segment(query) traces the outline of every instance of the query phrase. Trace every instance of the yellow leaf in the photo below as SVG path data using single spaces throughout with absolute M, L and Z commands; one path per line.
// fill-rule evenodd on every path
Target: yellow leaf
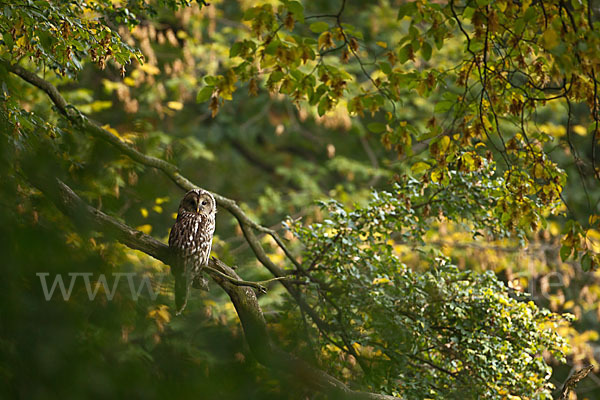
M 483 115 L 485 116 L 482 116 L 482 120 L 485 127 L 488 130 L 492 129 L 493 126 L 492 125 L 487 116 Z
M 573 300 L 568 300 L 570 301 L 565 302 L 563 306 L 564 309 L 569 309 L 573 307 L 575 303 L 574 302 Z
M 28 47 L 26 46 L 27 42 L 27 37 L 24 35 L 19 38 L 18 38 L 16 42 L 19 47 Z
M 418 174 L 427 170 L 430 168 L 430 165 L 424 162 L 417 162 L 411 166 L 411 170 L 414 174 Z
M 591 238 L 596 240 L 600 240 L 600 232 L 594 229 L 589 229 L 587 232 L 587 236 Z
M 549 228 L 550 232 L 553 236 L 558 236 L 560 233 L 561 229 L 559 224 L 555 222 L 550 222 Z
M 595 341 L 598 340 L 599 335 L 597 331 L 591 330 L 587 331 L 584 333 L 587 334 L 588 338 L 587 342 L 591 341 Z
M 559 41 L 559 34 L 554 29 L 550 28 L 545 31 L 542 37 L 542 41 L 544 46 L 548 49 L 552 49 L 558 45 Z
M 74 245 L 76 247 L 80 247 L 82 243 L 81 238 L 75 233 L 69 233 L 66 237 L 66 243 L 70 245 Z
M 166 197 L 160 197 L 155 199 L 155 203 L 159 205 L 169 201 L 170 198 L 168 196 Z
M 152 209 L 157 213 L 161 214 L 163 211 L 162 207 L 158 205 L 154 205 Z
M 573 126 L 573 131 L 577 134 L 581 136 L 583 136 L 587 135 L 587 130 L 584 126 L 580 125 L 577 125 Z
M 160 73 L 160 69 L 155 66 L 148 64 L 143 64 L 138 68 L 141 70 L 150 75 L 156 75 Z
M 223 99 L 231 101 L 232 99 L 232 92 L 230 91 L 223 91 L 219 92 L 219 94 Z
M 123 83 L 125 83 L 125 85 L 133 87 L 134 85 L 135 87 L 135 80 L 130 77 L 126 77 L 123 79 Z
M 384 283 L 388 283 L 391 281 L 387 278 L 375 278 L 372 283 L 374 285 L 376 285 Z
M 564 125 L 557 125 L 553 124 L 549 123 L 551 124 L 544 124 L 540 125 L 540 130 L 552 136 L 557 137 L 561 137 L 565 135 L 566 135 L 566 129 Z
M 178 214 L 176 213 L 172 213 L 171 216 L 173 219 L 176 219 Z
M 161 306 L 157 313 L 158 315 L 163 321 L 168 322 L 170 321 L 170 315 L 168 311 L 167 310 L 166 306 Z
M 111 107 L 112 107 L 112 101 L 95 101 L 91 103 L 83 106 L 79 106 L 83 113 L 84 112 L 89 113 L 102 111 Z
M 149 224 L 143 224 L 145 225 L 138 226 L 136 229 L 146 234 L 150 234 L 152 230 L 152 226 Z
M 106 124 L 101 127 L 103 128 L 111 133 L 115 136 L 116 136 L 120 138 L 120 135 L 117 130 L 111 127 L 109 126 L 111 125 Z
M 438 147 L 441 153 L 447 151 L 450 143 L 450 139 L 448 136 L 443 136 L 439 141 L 438 143 Z
M 109 126 L 111 125 L 106 124 L 101 127 L 106 130 L 115 136 L 120 140 L 124 142 L 132 144 L 133 143 L 130 139 L 122 137 L 117 130 L 111 127 Z
M 534 177 L 537 178 L 541 179 L 545 177 L 544 171 L 544 167 L 542 164 L 538 163 L 536 163 L 534 167 Z
M 378 41 L 375 43 L 379 46 L 383 48 L 387 48 L 387 44 L 386 42 Z
M 331 32 L 329 31 L 325 31 L 319 36 L 318 41 L 318 48 L 321 49 L 325 49 L 334 47 L 333 36 Z
M 273 263 L 278 264 L 278 265 L 283 263 L 285 259 L 285 255 L 281 253 L 277 252 L 275 253 L 267 254 L 267 255 L 271 260 Z
M 586 234 L 586 243 L 589 249 L 590 248 L 595 254 L 600 254 L 600 232 L 594 229 L 589 229 Z
M 474 165 L 474 161 L 473 156 L 471 153 L 468 152 L 464 154 L 462 158 L 465 163 L 470 167 Z
M 142 208 L 141 207 L 140 212 L 143 217 L 143 218 L 147 218 L 148 214 L 148 210 L 146 208 Z
M 158 307 L 148 312 L 147 317 L 155 320 L 155 322 L 159 331 L 162 332 L 164 329 L 164 324 L 169 323 L 171 317 L 167 305 L 159 305 Z
M 169 101 L 167 104 L 168 108 L 175 110 L 178 110 L 176 111 L 183 109 L 183 105 L 181 102 L 175 101 Z

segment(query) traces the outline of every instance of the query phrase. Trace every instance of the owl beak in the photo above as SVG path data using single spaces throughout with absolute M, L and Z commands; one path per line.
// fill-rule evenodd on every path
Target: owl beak
M 196 213 L 199 214 L 200 203 L 198 203 L 196 209 Z

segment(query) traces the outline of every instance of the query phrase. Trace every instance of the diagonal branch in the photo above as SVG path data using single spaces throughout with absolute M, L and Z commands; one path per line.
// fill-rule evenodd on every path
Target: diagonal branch
M 187 191 L 198 187 L 180 173 L 178 167 L 164 160 L 144 154 L 125 142 L 84 115 L 76 108 L 68 104 L 57 88 L 53 84 L 34 73 L 16 64 L 12 64 L 7 60 L 0 58 L 0 63 L 12 73 L 45 92 L 52 101 L 58 110 L 62 114 L 73 124 L 93 136 L 109 143 L 138 163 L 155 168 L 161 171 L 182 189 Z M 235 201 L 213 192 L 217 203 L 231 213 L 237 220 L 256 257 L 274 276 L 279 277 L 285 276 L 282 270 L 273 263 L 264 250 L 254 231 L 270 235 L 297 269 L 302 267 L 289 250 L 277 232 L 261 225 L 249 218 Z M 282 282 L 285 287 L 317 324 L 325 325 L 306 302 L 301 299 L 300 292 L 290 283 Z
M 233 269 L 215 258 L 211 258 L 207 271 L 211 276 L 228 294 L 236 310 L 244 331 L 246 340 L 253 354 L 260 363 L 278 373 L 282 372 L 297 381 L 298 379 L 312 390 L 318 391 L 336 398 L 375 400 L 391 400 L 395 397 L 379 394 L 353 391 L 345 384 L 321 370 L 315 368 L 304 361 L 280 349 L 271 342 L 263 314 L 253 290 L 245 285 L 240 286 L 238 282 L 243 282 Z M 110 235 L 120 242 L 133 249 L 139 250 L 167 264 L 172 262 L 172 254 L 168 246 L 149 235 L 140 232 L 88 205 L 69 187 L 58 179 L 43 179 L 38 176 L 28 175 L 33 184 L 65 214 L 70 218 L 82 229 L 93 229 Z
M 60 112 L 76 126 L 81 128 L 93 136 L 109 143 L 136 162 L 160 170 L 182 189 L 187 191 L 198 187 L 180 173 L 178 167 L 164 160 L 144 154 L 125 142 L 84 115 L 79 110 L 68 103 L 53 84 L 34 73 L 16 64 L 12 64 L 7 60 L 0 58 L 0 63 L 12 73 L 45 92 Z M 299 264 L 287 248 L 276 231 L 260 225 L 248 217 L 235 201 L 216 193 L 212 193 L 220 206 L 230 212 L 238 221 L 241 225 L 245 225 L 262 233 L 268 234 L 272 237 L 294 264 Z

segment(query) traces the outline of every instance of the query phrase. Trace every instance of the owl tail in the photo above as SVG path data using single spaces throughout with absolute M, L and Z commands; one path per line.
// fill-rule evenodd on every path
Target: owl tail
M 188 280 L 185 273 L 179 273 L 175 275 L 175 286 L 174 290 L 175 294 L 176 311 L 176 315 L 180 315 L 186 307 L 189 294 L 189 287 Z

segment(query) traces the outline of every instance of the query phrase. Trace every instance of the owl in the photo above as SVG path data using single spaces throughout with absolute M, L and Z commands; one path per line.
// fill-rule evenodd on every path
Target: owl
M 169 234 L 169 247 L 175 252 L 176 260 L 171 270 L 175 278 L 175 298 L 178 315 L 185 309 L 191 286 L 203 288 L 207 288 L 207 281 L 201 274 L 201 270 L 208 263 L 215 226 L 216 202 L 211 193 L 201 189 L 193 189 L 186 193 L 180 203 L 176 221 Z

